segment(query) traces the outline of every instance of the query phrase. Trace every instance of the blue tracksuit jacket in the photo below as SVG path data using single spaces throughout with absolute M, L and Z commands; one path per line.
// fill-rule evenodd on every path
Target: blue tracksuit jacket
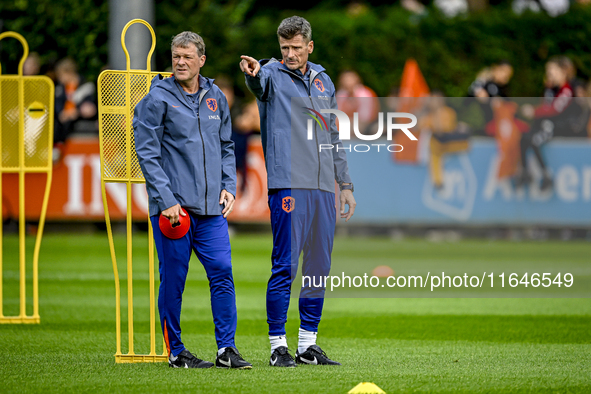
M 188 101 L 174 77 L 164 78 L 159 75 L 153 79 L 150 91 L 136 106 L 133 122 L 136 150 L 141 168 L 146 180 L 146 186 L 149 198 L 149 216 L 157 215 L 162 211 L 178 203 L 194 215 L 220 215 L 223 208 L 219 203 L 220 192 L 224 189 L 236 195 L 236 181 L 234 147 L 231 137 L 231 125 L 230 112 L 225 96 L 211 79 L 200 76 L 199 114 Z
M 322 66 L 309 62 L 310 74 L 309 83 L 305 82 L 301 72 L 289 70 L 285 65 L 275 59 L 261 61 L 262 66 L 256 77 L 245 76 L 247 86 L 257 99 L 261 121 L 261 134 L 266 163 L 269 189 L 297 188 L 302 189 L 318 189 L 334 193 L 334 180 L 338 183 L 350 183 L 346 155 L 342 147 L 337 128 L 335 115 L 323 114 L 330 130 L 323 130 L 314 122 L 314 141 L 307 140 L 306 123 L 309 118 L 302 114 L 302 109 L 309 108 L 319 111 L 324 108 L 337 109 L 334 85 Z M 332 144 L 336 148 L 319 152 L 319 144 Z M 337 145 L 341 148 L 338 152 Z

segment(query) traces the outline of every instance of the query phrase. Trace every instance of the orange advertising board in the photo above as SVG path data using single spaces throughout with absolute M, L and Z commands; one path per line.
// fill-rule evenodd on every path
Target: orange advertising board
M 104 221 L 104 211 L 101 193 L 100 170 L 99 139 L 94 136 L 76 136 L 67 141 L 64 147 L 62 158 L 53 168 L 53 179 L 47 211 L 47 221 Z M 238 222 L 269 222 L 269 211 L 267 201 L 267 182 L 261 140 L 255 137 L 249 141 L 247 160 L 248 166 L 246 187 L 244 193 L 238 192 L 236 205 L 228 220 Z M 40 215 L 46 176 L 42 174 L 27 174 L 25 180 L 25 215 L 27 220 L 38 220 Z M 3 177 L 2 200 L 3 219 L 11 218 L 18 221 L 18 174 L 5 174 Z M 127 209 L 126 184 L 106 183 L 106 191 L 111 220 L 124 220 Z M 148 199 L 144 184 L 133 184 L 132 189 L 132 211 L 134 220 L 145 220 L 148 213 Z

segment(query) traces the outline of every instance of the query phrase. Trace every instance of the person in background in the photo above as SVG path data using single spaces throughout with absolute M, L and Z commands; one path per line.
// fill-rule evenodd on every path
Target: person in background
M 234 105 L 235 103 L 238 104 L 235 94 L 233 85 L 229 78 L 224 75 L 221 75 L 215 78 L 215 83 L 220 89 L 225 96 L 231 111 L 232 119 L 237 113 L 239 105 Z
M 576 97 L 588 97 L 587 88 L 587 84 L 583 79 L 579 78 L 576 78 L 570 82 L 573 92 L 573 96 Z
M 379 110 L 379 101 L 375 92 L 370 88 L 364 85 L 358 73 L 352 70 L 345 70 L 340 74 L 338 82 L 338 88 L 336 94 L 338 106 L 340 110 L 344 112 L 352 119 L 355 112 L 358 112 L 358 119 L 359 131 L 365 134 L 366 129 L 370 124 L 376 120 Z
M 497 179 L 513 178 L 518 172 L 520 168 L 520 149 L 521 135 L 529 130 L 529 123 L 515 117 L 518 110 L 518 104 L 501 98 L 493 98 L 490 103 L 494 113 L 494 119 L 486 125 L 485 129 L 487 134 L 495 138 L 498 150 L 497 158 L 498 162 Z
M 42 65 L 41 64 L 40 73 L 41 75 L 45 75 L 51 79 L 54 83 L 55 84 L 57 84 L 57 80 L 55 68 L 56 67 L 57 59 L 54 55 L 51 55 L 47 57 L 44 57 L 44 61 Z
M 446 155 L 466 151 L 469 147 L 469 134 L 458 132 L 458 128 L 457 115 L 454 109 L 446 105 L 442 92 L 434 91 L 431 95 L 426 104 L 426 113 L 419 117 L 418 125 L 420 130 L 428 130 L 432 133 L 430 143 L 430 172 L 433 185 L 438 190 L 442 189 L 444 185 L 444 160 Z
M 513 67 L 508 61 L 502 60 L 481 71 L 474 82 L 470 86 L 468 92 L 468 97 L 475 97 L 482 110 L 485 125 L 491 122 L 494 117 L 493 109 L 491 106 L 490 98 L 497 97 L 508 97 L 508 86 L 514 72 Z
M 577 76 L 577 71 L 576 67 L 570 58 L 564 56 L 564 60 L 567 65 L 568 73 L 567 77 L 573 92 L 574 99 L 572 105 L 572 109 L 569 118 L 569 123 L 570 127 L 564 127 L 561 129 L 557 130 L 557 135 L 567 137 L 586 137 L 588 132 L 587 127 L 590 123 L 591 117 L 591 109 L 588 100 L 582 98 L 588 97 L 587 89 L 587 83 L 582 79 Z
M 544 102 L 537 107 L 527 104 L 522 106 L 522 115 L 527 119 L 533 120 L 531 129 L 522 135 L 521 144 L 521 171 L 516 180 L 516 187 L 522 187 L 533 180 L 527 165 L 527 153 L 531 148 L 543 173 L 540 187 L 542 191 L 552 190 L 553 181 L 541 151 L 541 146 L 550 141 L 557 130 L 563 129 L 568 126 L 569 119 L 571 115 L 573 92 L 568 80 L 569 74 L 569 60 L 563 56 L 559 56 L 550 59 L 546 65 L 546 76 L 545 81 L 546 89 Z
M 489 68 L 482 71 L 471 85 L 469 89 L 469 96 L 472 97 L 484 98 L 495 97 L 508 97 L 508 86 L 514 72 L 513 67 L 510 62 L 503 60 L 494 64 Z
M 573 64 L 573 72 L 569 82 L 573 92 L 573 101 L 571 105 L 572 107 L 567 115 L 569 115 L 565 125 L 559 129 L 555 130 L 557 131 L 556 135 L 564 137 L 587 137 L 587 128 L 591 115 L 591 109 L 586 98 L 588 96 L 586 90 L 587 84 L 583 79 L 576 77 L 576 70 Z
M 584 94 L 585 86 L 585 81 L 578 77 L 577 76 L 577 69 L 575 65 L 571 59 L 567 56 L 560 56 L 565 65 L 567 76 L 567 80 L 573 91 L 573 97 L 584 97 L 585 93 Z
M 41 67 L 41 63 L 39 55 L 37 52 L 31 52 L 25 61 L 23 67 L 23 76 L 34 76 L 40 74 Z
M 55 69 L 57 84 L 55 88 L 55 112 L 54 145 L 54 162 L 57 162 L 61 157 L 64 143 L 69 136 L 74 131 L 76 123 L 83 120 L 97 120 L 97 112 L 96 89 L 94 83 L 85 81 L 83 77 L 78 73 L 78 69 L 76 63 L 70 58 L 64 58 L 57 63 Z
M 235 145 L 236 168 L 238 185 L 237 188 L 240 192 L 244 192 L 247 182 L 247 176 L 248 164 L 247 160 L 248 142 L 249 136 L 260 130 L 258 108 L 254 100 L 244 105 L 236 98 L 234 91 L 234 87 L 226 76 L 217 76 L 216 83 L 225 95 L 229 105 L 232 121 L 232 136 L 231 138 Z
M 252 134 L 260 133 L 260 119 L 256 100 L 253 99 L 242 107 L 242 110 L 235 119 L 235 125 L 232 138 L 237 145 L 241 143 L 240 152 L 236 154 L 237 168 L 237 172 L 240 176 L 239 189 L 243 193 L 245 189 L 248 181 L 247 175 L 248 169 L 248 162 L 247 158 L 248 150 L 248 140 Z

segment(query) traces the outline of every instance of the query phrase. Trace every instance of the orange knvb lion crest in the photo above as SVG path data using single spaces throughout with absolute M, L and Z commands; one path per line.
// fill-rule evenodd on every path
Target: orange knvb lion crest
M 215 112 L 217 109 L 217 102 L 215 99 L 211 98 L 206 100 L 206 103 L 209 109 L 213 112 Z
M 282 198 L 282 208 L 285 212 L 289 213 L 293 211 L 295 207 L 295 200 L 293 197 L 289 196 Z
M 317 89 L 321 92 L 324 92 L 325 90 L 324 86 L 323 85 L 322 81 L 321 81 L 317 79 L 315 81 L 314 79 L 314 84 Z

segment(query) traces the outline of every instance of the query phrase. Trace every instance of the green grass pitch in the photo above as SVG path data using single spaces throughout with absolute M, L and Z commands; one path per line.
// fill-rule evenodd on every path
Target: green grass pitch
M 232 238 L 238 310 L 237 346 L 245 358 L 255 364 L 251 371 L 219 370 L 175 370 L 164 363 L 115 365 L 115 301 L 113 276 L 106 235 L 47 234 L 43 240 L 40 265 L 40 325 L 0 325 L 0 392 L 103 392 L 304 393 L 345 393 L 361 381 L 373 382 L 388 393 L 425 392 L 541 393 L 591 392 L 591 299 L 464 299 L 446 298 L 416 299 L 368 298 L 348 299 L 330 298 L 326 300 L 318 341 L 331 357 L 343 363 L 342 367 L 303 366 L 293 369 L 275 369 L 268 366 L 269 352 L 265 307 L 265 291 L 270 269 L 271 236 L 241 234 Z M 395 250 L 395 259 L 406 262 L 443 259 L 451 261 L 472 256 L 491 263 L 527 258 L 543 263 L 552 261 L 558 256 L 578 264 L 589 264 L 591 244 L 583 242 L 553 242 L 465 241 L 454 243 L 432 243 L 422 240 L 357 239 L 336 237 L 334 256 L 343 259 L 354 258 L 356 252 L 372 244 L 378 250 Z M 189 349 L 202 358 L 213 360 L 216 351 L 206 278 L 202 266 L 193 259 L 185 293 L 182 318 L 183 340 Z M 134 268 L 136 353 L 148 352 L 147 234 L 139 233 L 134 236 Z M 13 236 L 4 236 L 4 280 L 5 316 L 18 312 L 18 239 Z M 297 299 L 292 299 L 287 328 L 289 346 L 296 350 L 298 324 Z M 116 236 L 120 270 L 125 266 L 124 237 Z M 32 239 L 28 239 L 28 254 L 32 256 Z M 382 263 L 388 261 L 390 254 L 385 254 Z M 122 295 L 127 292 L 123 282 Z

